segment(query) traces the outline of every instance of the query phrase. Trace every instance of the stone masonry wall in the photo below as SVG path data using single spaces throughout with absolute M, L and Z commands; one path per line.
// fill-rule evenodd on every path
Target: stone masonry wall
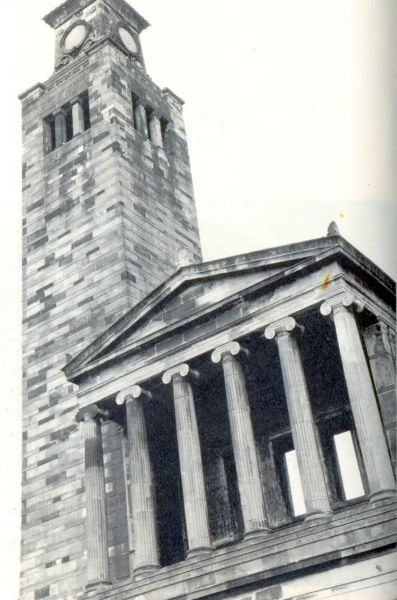
M 107 326 L 173 272 L 178 246 L 186 247 L 193 260 L 201 260 L 190 172 L 180 104 L 172 95 L 162 94 L 144 72 L 135 72 L 131 60 L 109 43 L 105 43 L 53 76 L 44 86 L 36 88 L 23 97 L 23 206 L 24 348 L 23 365 L 24 387 L 23 410 L 23 496 L 21 600 L 79 598 L 85 582 L 85 498 L 82 442 L 74 417 L 79 405 L 72 385 L 67 383 L 61 371 L 69 356 L 76 354 Z M 105 455 L 107 483 L 111 509 L 108 515 L 112 577 L 128 577 L 127 535 L 121 515 L 125 513 L 120 456 L 119 432 L 108 427 Z M 89 93 L 91 128 L 47 155 L 43 154 L 43 118 L 84 91 Z M 132 127 L 130 87 L 135 86 L 153 104 L 160 102 L 172 123 L 165 152 L 156 149 Z
M 366 328 L 363 332 L 363 335 L 373 380 L 376 391 L 389 449 L 394 467 L 396 467 L 396 374 L 395 360 L 393 356 L 393 349 L 395 346 L 395 340 L 391 329 L 382 323 L 379 323 Z

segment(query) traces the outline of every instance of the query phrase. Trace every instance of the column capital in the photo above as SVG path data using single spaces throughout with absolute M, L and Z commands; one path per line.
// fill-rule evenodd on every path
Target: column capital
M 98 419 L 102 419 L 106 420 L 109 416 L 109 412 L 104 410 L 100 408 L 97 405 L 93 404 L 86 407 L 80 409 L 77 413 L 75 418 L 76 422 L 80 423 L 81 422 L 85 422 Z
M 83 100 L 81 96 L 76 96 L 70 101 L 70 105 L 79 104 L 82 106 L 83 104 Z
M 142 396 L 145 396 L 152 399 L 152 394 L 148 391 L 143 388 L 139 385 L 134 385 L 121 391 L 117 394 L 116 399 L 116 404 L 120 406 L 124 404 L 137 399 Z
M 328 299 L 322 303 L 320 307 L 320 311 L 323 316 L 327 316 L 331 314 L 335 309 L 343 308 L 354 308 L 358 312 L 362 312 L 364 308 L 363 303 L 356 298 L 353 293 L 349 292 L 343 292 L 333 297 Z
M 266 328 L 264 334 L 267 339 L 271 340 L 276 336 L 288 334 L 297 326 L 296 320 L 292 317 L 286 317 L 269 324 Z
M 228 354 L 234 356 L 236 356 L 242 349 L 240 345 L 237 341 L 231 341 L 214 349 L 211 355 L 211 359 L 214 363 L 218 363 L 222 361 L 223 356 Z
M 194 377 L 198 377 L 198 372 L 190 368 L 188 364 L 183 363 L 170 369 L 165 372 L 162 377 L 162 382 L 165 384 L 169 384 L 175 376 L 186 377 L 190 374 L 194 376 Z
M 66 117 L 66 113 L 65 109 L 61 108 L 57 108 L 53 113 L 54 118 L 55 117 L 59 115 Z

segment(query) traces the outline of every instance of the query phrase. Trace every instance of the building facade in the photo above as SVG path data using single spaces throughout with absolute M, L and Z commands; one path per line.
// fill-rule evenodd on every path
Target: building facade
M 324 238 L 181 268 L 66 366 L 66 375 L 79 389 L 80 409 L 76 416 L 86 445 L 87 557 L 87 593 L 91 598 L 154 599 L 200 598 L 252 600 L 299 598 L 395 598 L 395 485 L 392 464 L 395 460 L 394 283 L 338 234 Z M 126 518 L 132 526 L 129 579 L 114 582 L 109 551 L 109 499 L 106 490 L 112 479 L 112 470 L 103 455 L 108 428 L 117 422 L 122 440 L 126 440 L 128 463 L 126 487 L 131 509 Z
M 146 73 L 139 36 L 148 23 L 123 0 L 69 0 L 45 17 L 56 33 L 55 74 L 22 95 L 24 139 L 24 313 L 23 498 L 21 600 L 57 599 L 178 600 L 208 599 L 271 600 L 294 598 L 396 598 L 395 535 L 395 286 L 388 276 L 331 228 L 326 237 L 206 263 L 202 261 L 182 112 L 182 101 L 170 89 L 160 90 Z

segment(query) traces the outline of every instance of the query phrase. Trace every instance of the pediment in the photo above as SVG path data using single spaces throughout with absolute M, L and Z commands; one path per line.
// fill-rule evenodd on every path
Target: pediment
M 324 257 L 340 252 L 362 263 L 368 268 L 368 260 L 342 238 L 337 236 L 330 238 L 322 238 L 301 243 L 184 267 L 179 270 L 112 325 L 63 369 L 70 382 L 79 377 L 85 372 L 118 356 L 124 355 L 134 348 L 182 328 L 210 313 L 235 302 L 252 289 L 256 289 L 273 281 L 280 281 L 292 273 L 300 270 Z
M 191 281 L 184 284 L 181 289 L 159 306 L 124 340 L 120 341 L 117 347 L 121 349 L 139 340 L 144 339 L 173 325 L 184 322 L 221 303 L 236 294 L 282 271 L 283 270 L 279 268 L 244 274 L 245 273 L 232 274 L 202 281 Z M 113 345 L 112 352 L 117 348 Z

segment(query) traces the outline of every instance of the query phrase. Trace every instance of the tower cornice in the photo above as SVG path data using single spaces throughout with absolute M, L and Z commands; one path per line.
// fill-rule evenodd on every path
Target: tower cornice
M 45 16 L 44 21 L 55 30 L 69 20 L 70 18 L 98 0 L 68 0 Z M 150 25 L 141 15 L 126 2 L 123 0 L 102 0 L 102 2 L 108 5 L 119 13 L 133 24 L 138 34 Z

